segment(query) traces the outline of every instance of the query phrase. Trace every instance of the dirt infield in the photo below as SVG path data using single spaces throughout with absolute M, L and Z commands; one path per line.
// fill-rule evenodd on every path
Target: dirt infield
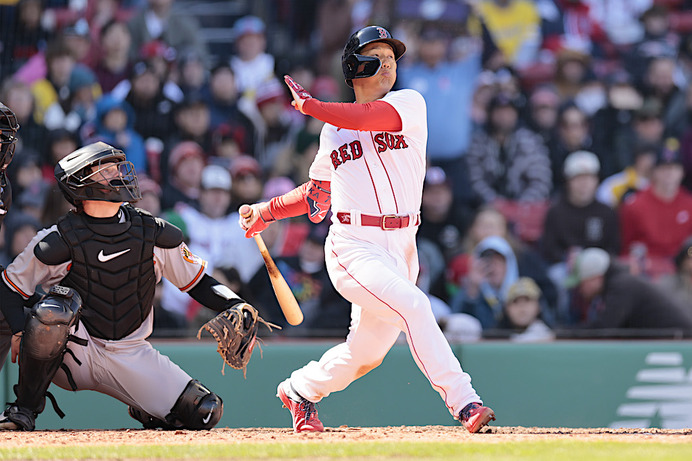
M 209 431 L 171 431 L 128 429 L 118 430 L 54 430 L 29 432 L 0 432 L 0 448 L 38 446 L 85 445 L 119 445 L 219 444 L 256 442 L 260 443 L 273 442 L 289 443 L 318 442 L 379 441 L 445 442 L 460 441 L 489 443 L 557 439 L 643 442 L 692 443 L 692 429 L 669 430 L 659 429 L 606 429 L 602 428 L 586 429 L 518 427 L 490 427 L 478 434 L 471 435 L 460 427 L 444 426 L 361 427 L 343 427 L 328 428 L 322 433 L 312 433 L 294 434 L 291 429 L 271 428 L 245 428 L 239 429 L 219 428 Z

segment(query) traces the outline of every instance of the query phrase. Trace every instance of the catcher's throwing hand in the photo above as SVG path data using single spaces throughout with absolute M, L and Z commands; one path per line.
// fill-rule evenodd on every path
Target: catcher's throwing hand
M 261 318 L 257 310 L 248 303 L 239 303 L 225 310 L 203 325 L 198 331 L 197 338 L 200 339 L 202 331 L 206 330 L 210 332 L 218 344 L 217 350 L 224 360 L 224 365 L 221 370 L 224 375 L 225 363 L 236 369 L 242 369 L 245 377 L 247 366 L 256 343 L 259 323 L 263 323 L 271 331 L 273 327 L 280 329 L 281 327 L 270 323 Z
M 284 79 L 290 90 L 294 99 L 291 103 L 294 107 L 302 113 L 305 114 L 302 109 L 305 100 L 313 98 L 300 84 L 299 84 L 292 79 L 289 75 L 285 75 Z

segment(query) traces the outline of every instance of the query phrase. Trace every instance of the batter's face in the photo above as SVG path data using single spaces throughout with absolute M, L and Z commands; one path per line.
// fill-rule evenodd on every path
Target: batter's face
M 394 85 L 397 75 L 397 64 L 393 48 L 386 43 L 382 42 L 375 42 L 367 45 L 358 53 L 365 56 L 373 56 L 378 58 L 381 62 L 381 67 L 377 74 L 371 77 L 353 80 L 354 88 L 357 87 L 366 93 L 375 92 L 380 94 L 376 99 L 389 92 Z

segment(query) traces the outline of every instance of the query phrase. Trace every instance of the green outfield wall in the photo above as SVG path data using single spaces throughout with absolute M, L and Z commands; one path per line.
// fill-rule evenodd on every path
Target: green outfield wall
M 488 342 L 453 346 L 465 370 L 472 374 L 474 386 L 488 405 L 493 407 L 498 417 L 496 424 L 505 426 L 572 427 L 641 427 L 692 428 L 692 341 L 573 341 L 542 344 L 517 344 L 506 342 Z M 225 403 L 225 411 L 219 427 L 290 427 L 290 416 L 275 396 L 276 385 L 297 368 L 319 356 L 335 343 L 318 341 L 300 342 L 279 341 L 265 342 L 261 353 L 256 349 L 244 380 L 242 372 L 226 367 L 225 376 L 221 374 L 222 363 L 212 342 L 182 342 L 154 341 L 155 346 L 193 376 L 220 395 Z M 333 394 L 318 405 L 320 417 L 326 426 L 456 425 L 439 397 L 416 367 L 406 345 L 396 345 L 387 356 L 382 365 L 341 392 Z M 139 423 L 129 418 L 125 405 L 113 399 L 91 391 L 68 392 L 51 385 L 51 389 L 67 416 L 60 420 L 49 405 L 37 421 L 37 429 L 136 428 Z M 14 399 L 11 389 L 17 378 L 17 365 L 8 362 L 3 369 L 1 386 L 7 402 Z

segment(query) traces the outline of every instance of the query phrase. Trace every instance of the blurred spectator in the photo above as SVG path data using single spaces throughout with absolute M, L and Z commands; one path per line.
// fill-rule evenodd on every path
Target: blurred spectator
M 288 175 L 298 184 L 302 184 L 309 180 L 309 168 L 313 161 L 317 153 L 319 144 L 319 135 L 324 122 L 309 116 L 302 128 L 296 135 L 295 139 L 294 152 L 285 160 L 290 162 L 290 166 L 279 168 L 283 170 L 289 171 Z
M 501 237 L 491 236 L 483 240 L 474 248 L 472 257 L 470 261 L 469 271 L 463 282 L 461 288 L 452 299 L 450 303 L 453 312 L 460 312 L 469 314 L 477 318 L 481 323 L 484 330 L 496 328 L 501 317 L 504 307 L 509 286 L 518 279 L 518 270 L 515 256 L 508 242 Z
M 190 14 L 174 7 L 175 0 L 146 0 L 145 4 L 141 6 L 128 23 L 132 39 L 130 53 L 131 59 L 136 59 L 142 45 L 153 40 L 160 40 L 171 46 L 180 52 L 189 47 L 194 48 L 207 61 L 207 52 L 206 45 L 202 39 L 196 19 Z
M 192 141 L 200 145 L 206 154 L 212 150 L 212 134 L 210 122 L 210 109 L 205 100 L 196 94 L 190 94 L 174 109 L 174 123 L 173 128 L 164 143 L 169 146 L 174 146 L 183 141 Z
M 640 19 L 641 14 L 652 5 L 654 0 L 610 0 L 606 1 L 598 0 L 588 0 L 589 10 L 590 16 L 596 19 L 602 26 L 607 34 L 610 41 L 618 47 L 624 49 L 638 41 L 643 37 L 644 31 Z
M 504 215 L 497 209 L 490 206 L 483 206 L 477 212 L 463 241 L 463 252 L 454 256 L 447 264 L 447 289 L 449 296 L 453 297 L 457 290 L 463 283 L 463 279 L 468 273 L 471 258 L 475 247 L 482 241 L 488 237 L 495 236 L 501 237 L 509 243 L 517 261 L 519 275 L 533 279 L 540 287 L 548 307 L 552 309 L 556 306 L 558 301 L 556 288 L 548 275 L 548 269 L 545 262 L 534 248 L 520 241 L 512 232 Z
M 642 142 L 635 146 L 633 156 L 633 162 L 622 171 L 608 177 L 602 181 L 597 190 L 596 196 L 599 201 L 613 208 L 617 208 L 629 195 L 635 193 L 648 187 L 650 178 L 659 148 L 656 144 Z
M 557 54 L 556 70 L 554 80 L 555 85 L 562 104 L 575 101 L 584 89 L 586 84 L 594 78 L 593 73 L 591 70 L 591 56 L 579 50 L 566 48 L 560 50 Z
M 33 56 L 45 48 L 48 42 L 52 37 L 52 32 L 42 24 L 41 20 L 44 10 L 44 0 L 19 0 L 14 11 L 15 18 L 7 23 L 3 20 L 0 29 L 0 74 L 0 82 L 14 73 Z
M 49 132 L 48 135 L 47 147 L 41 163 L 42 163 L 43 177 L 48 183 L 55 184 L 54 168 L 57 163 L 66 156 L 79 148 L 81 144 L 76 134 L 64 129 L 57 129 Z
M 516 68 L 520 69 L 529 65 L 534 61 L 541 43 L 540 18 L 534 2 L 527 0 L 481 0 L 475 4 L 479 14 L 493 41 L 502 52 L 506 62 Z
M 25 249 L 33 238 L 42 227 L 38 219 L 30 214 L 21 212 L 20 210 L 14 210 L 8 216 L 5 222 L 5 251 L 10 262 Z
M 88 22 L 84 18 L 80 18 L 64 28 L 61 33 L 66 45 L 70 50 L 76 61 L 92 69 L 96 59 L 95 53 L 96 49 L 95 43 L 92 47 L 92 40 L 90 34 Z
M 134 205 L 150 213 L 154 216 L 160 216 L 162 211 L 161 206 L 161 187 L 153 180 L 144 174 L 137 172 L 139 188 L 142 198 Z
M 44 121 L 45 128 L 54 129 L 62 127 L 74 132 L 78 132 L 84 125 L 88 121 L 93 119 L 96 114 L 95 102 L 102 94 L 101 89 L 92 71 L 88 68 L 78 63 L 73 70 L 70 77 L 68 86 L 70 93 L 70 97 L 67 103 L 67 107 L 57 103 L 52 104 L 45 112 Z
M 286 96 L 285 86 L 274 78 L 264 82 L 257 87 L 255 100 L 259 116 L 255 121 L 255 125 L 257 144 L 255 149 L 257 158 L 264 170 L 276 175 L 283 175 L 287 173 L 279 168 L 285 162 L 281 160 L 291 154 L 294 140 L 304 121 L 304 117 L 295 117 L 296 111 L 292 109 Z
M 265 24 L 261 19 L 255 16 L 244 16 L 236 21 L 233 27 L 234 46 L 235 52 L 230 61 L 231 66 L 236 77 L 237 90 L 253 99 L 257 88 L 260 84 L 274 76 L 274 57 L 266 52 Z
M 151 137 L 162 140 L 167 139 L 173 125 L 173 110 L 176 102 L 163 93 L 163 83 L 157 74 L 153 66 L 144 61 L 138 61 L 132 67 L 130 79 L 122 82 L 115 87 L 111 93 L 114 97 L 127 101 L 134 109 L 137 122 L 134 129 L 146 140 Z
M 644 96 L 657 100 L 661 105 L 661 118 L 666 130 L 667 135 L 679 135 L 679 133 L 672 133 L 671 130 L 679 125 L 683 119 L 687 116 L 686 112 L 685 93 L 676 86 L 674 79 L 674 75 L 676 64 L 674 57 L 656 57 L 650 60 L 650 61 L 644 76 L 643 87 Z
M 325 266 L 324 243 L 328 229 L 328 225 L 310 225 L 310 231 L 302 243 L 296 256 L 276 258 L 276 263 L 300 305 L 304 315 L 304 321 L 301 327 L 291 327 L 292 331 L 298 328 L 304 335 L 309 330 L 322 336 L 335 336 L 342 337 L 347 332 L 350 321 L 350 304 L 333 287 Z M 273 292 L 267 271 L 259 270 L 250 284 L 250 289 L 257 294 L 258 305 L 261 306 L 261 313 L 266 320 L 285 326 L 286 322 Z
M 591 119 L 591 131 L 593 135 L 593 147 L 596 152 L 608 152 L 608 157 L 612 158 L 613 170 L 619 171 L 633 164 L 633 153 L 635 145 L 632 130 L 632 123 L 635 111 L 642 106 L 643 98 L 636 89 L 629 74 L 623 70 L 618 70 L 607 77 L 606 96 L 605 106 L 598 110 Z
M 622 236 L 622 255 L 627 256 L 637 247 L 643 244 L 649 258 L 673 258 L 686 238 L 692 234 L 692 195 L 680 187 L 684 172 L 681 162 L 679 150 L 679 142 L 673 138 L 668 138 L 660 150 L 651 177 L 651 183 L 648 188 L 629 197 L 620 207 L 620 221 Z
M 692 316 L 671 295 L 644 278 L 630 274 L 627 268 L 613 261 L 605 250 L 598 248 L 585 248 L 578 254 L 567 286 L 576 288 L 580 296 L 586 301 L 589 308 L 582 317 L 581 325 L 593 329 L 614 329 L 618 328 L 658 330 L 665 329 L 684 331 L 689 334 L 692 329 Z
M 558 119 L 559 97 L 555 89 L 552 85 L 541 85 L 534 89 L 529 99 L 528 103 L 527 126 L 542 137 L 544 145 L 549 146 L 555 139 Z
M 685 306 L 688 313 L 692 315 L 692 238 L 688 238 L 683 243 L 674 259 L 675 269 L 674 273 L 663 275 L 655 282 L 662 290 L 673 295 L 682 306 Z
M 554 0 L 555 8 L 552 17 L 544 22 L 543 29 L 543 47 L 554 52 L 564 49 L 577 49 L 591 55 L 602 56 L 611 49 L 608 36 L 596 18 L 591 10 L 591 1 L 585 0 Z
M 47 140 L 47 131 L 44 126 L 37 123 L 33 117 L 34 103 L 33 95 L 30 88 L 24 83 L 9 79 L 2 85 L 2 90 L 0 93 L 0 99 L 4 104 L 12 109 L 21 128 L 17 133 L 18 141 L 16 150 L 20 152 L 25 148 L 29 148 L 39 152 L 44 152 Z
M 207 68 L 202 56 L 196 53 L 195 49 L 189 49 L 182 52 L 178 58 L 177 64 L 179 77 L 179 86 L 185 97 L 193 94 L 200 94 L 207 89 L 209 76 Z
M 139 58 L 149 64 L 161 82 L 163 82 L 163 93 L 169 98 L 177 103 L 182 101 L 184 94 L 174 79 L 175 75 L 173 71 L 176 65 L 177 53 L 173 47 L 160 40 L 153 40 L 142 45 L 139 55 Z
M 458 199 L 471 202 L 473 194 L 468 185 L 466 164 L 462 158 L 469 148 L 472 128 L 471 110 L 474 87 L 481 70 L 481 43 L 469 44 L 467 53 L 454 60 L 450 59 L 449 37 L 443 33 L 438 23 L 427 26 L 421 33 L 417 61 L 401 68 L 398 78 L 399 87 L 417 90 L 425 97 L 428 117 L 428 133 L 427 156 L 432 165 L 441 166 L 449 176 L 454 178 L 454 194 Z M 469 42 L 474 42 L 470 37 L 464 37 Z
M 419 227 L 417 237 L 425 239 L 433 243 L 447 260 L 461 251 L 462 239 L 466 232 L 472 218 L 472 210 L 464 207 L 453 197 L 452 183 L 441 167 L 429 167 L 426 173 L 423 191 L 421 210 L 421 223 Z
M 419 271 L 416 285 L 427 295 L 431 302 L 431 306 L 433 314 L 439 324 L 451 314 L 451 308 L 443 298 L 446 298 L 444 284 L 445 259 L 443 255 L 434 243 L 424 238 L 418 238 L 416 243 L 419 261 Z
M 230 170 L 233 179 L 232 192 L 231 210 L 236 211 L 240 205 L 254 203 L 258 202 L 262 196 L 263 186 L 263 177 L 262 170 L 257 160 L 247 155 L 242 155 L 232 160 Z
M 143 138 L 134 130 L 135 116 L 133 109 L 126 101 L 118 100 L 110 95 L 105 95 L 96 104 L 96 115 L 93 126 L 89 131 L 86 143 L 101 141 L 123 150 L 127 157 L 128 161 L 132 162 L 137 172 L 148 173 L 147 161 Z
M 564 164 L 564 176 L 566 180 L 564 194 L 549 208 L 544 225 L 544 232 L 541 244 L 543 257 L 550 264 L 565 263 L 565 259 L 574 248 L 599 247 L 612 254 L 618 254 L 620 247 L 620 238 L 617 213 L 611 208 L 595 199 L 596 192 L 599 182 L 598 176 L 600 168 L 599 160 L 593 153 L 586 151 L 576 151 L 567 157 Z
M 524 343 L 550 341 L 555 339 L 555 335 L 541 318 L 541 290 L 532 279 L 527 277 L 521 277 L 509 287 L 505 304 L 503 315 L 497 328 L 511 331 L 510 336 L 511 341 Z
M 244 154 L 241 146 L 245 145 L 245 131 L 239 127 L 227 124 L 220 124 L 212 133 L 211 139 L 212 145 L 211 153 L 213 154 L 212 162 L 216 164 L 222 165 L 229 169 L 233 159 Z
M 227 169 L 218 165 L 208 165 L 202 170 L 201 185 L 199 196 L 199 209 L 179 203 L 176 210 L 184 221 L 189 235 L 189 246 L 192 252 L 196 254 L 208 262 L 207 270 L 211 273 L 216 267 L 234 267 L 239 273 L 241 280 L 246 284 L 262 264 L 262 259 L 253 240 L 245 238 L 244 233 L 237 224 L 238 220 L 237 213 L 228 213 L 231 198 L 231 175 Z
M 653 98 L 645 98 L 641 106 L 634 113 L 634 118 L 632 122 L 633 133 L 632 138 L 632 142 L 645 142 L 657 144 L 663 142 L 665 127 L 661 117 L 661 103 L 657 100 Z
M 549 147 L 550 162 L 552 170 L 552 179 L 553 191 L 557 193 L 563 189 L 564 185 L 564 161 L 569 154 L 576 151 L 583 150 L 594 152 L 587 115 L 575 105 L 570 103 L 561 108 L 558 118 L 558 125 L 557 136 L 554 141 Z M 599 153 L 595 153 L 599 158 L 601 174 L 605 176 L 616 172 L 617 170 L 611 171 L 610 160 L 606 155 L 604 160 Z
M 485 127 L 474 131 L 469 152 L 465 157 L 468 163 L 471 186 L 483 203 L 490 203 L 499 198 L 512 200 L 533 201 L 546 200 L 549 196 L 552 188 L 550 162 L 547 150 L 539 136 L 528 129 L 519 126 L 516 102 L 501 92 L 491 100 L 488 112 L 488 120 Z
M 91 91 L 92 98 L 100 97 L 100 89 L 91 71 L 82 65 L 76 65 L 75 59 L 62 40 L 58 40 L 49 43 L 45 55 L 45 60 L 47 71 L 45 78 L 35 81 L 31 88 L 35 101 L 34 117 L 37 123 L 46 125 L 48 129 L 67 128 L 75 132 L 79 127 L 79 120 L 76 124 L 67 118 L 72 110 L 72 99 L 76 90 L 85 87 Z M 50 119 L 46 116 L 50 108 Z M 74 80 L 70 80 L 75 72 Z
M 596 200 L 596 192 L 599 182 L 598 176 L 600 167 L 598 159 L 593 153 L 586 151 L 576 151 L 567 157 L 564 164 L 565 189 L 563 193 L 547 212 L 541 244 L 543 258 L 549 265 L 548 273 L 558 292 L 557 312 L 561 321 L 566 321 L 569 303 L 569 294 L 563 289 L 570 259 L 574 253 L 585 247 L 601 247 L 611 254 L 618 254 L 620 247 L 620 235 L 618 215 L 612 208 Z
M 211 114 L 211 125 L 213 130 L 223 124 L 229 125 L 235 129 L 242 130 L 244 133 L 242 137 L 243 141 L 241 148 L 243 153 L 254 154 L 255 148 L 255 132 L 254 127 L 247 114 L 254 110 L 254 105 L 245 98 L 240 98 L 237 87 L 237 82 L 234 72 L 228 64 L 222 63 L 213 68 L 210 75 L 209 92 L 205 95 Z
M 169 180 L 163 187 L 161 206 L 163 210 L 168 210 L 173 208 L 179 202 L 187 204 L 194 208 L 199 209 L 199 196 L 201 184 L 201 178 L 203 169 L 206 163 L 206 156 L 201 147 L 196 143 L 192 141 L 183 141 L 173 147 L 168 158 L 169 171 L 170 173 Z
M 100 51 L 97 63 L 94 66 L 94 72 L 99 83 L 104 93 L 108 93 L 114 89 L 118 83 L 129 78 L 131 74 L 131 63 L 129 59 L 129 52 L 131 41 L 131 36 L 126 23 L 115 20 L 112 20 L 101 27 L 100 38 Z
M 665 5 L 655 4 L 640 14 L 640 21 L 644 32 L 643 36 L 624 57 L 623 61 L 638 83 L 642 82 L 647 68 L 652 60 L 661 57 L 675 58 L 677 53 L 680 39 L 678 35 L 671 30 L 669 13 Z

